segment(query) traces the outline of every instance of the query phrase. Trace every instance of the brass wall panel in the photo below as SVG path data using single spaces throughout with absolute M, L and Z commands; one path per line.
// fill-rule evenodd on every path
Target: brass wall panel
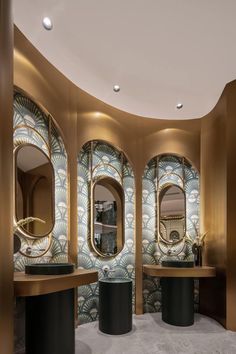
M 13 77 L 12 73 L 13 61 L 13 32 L 12 9 L 12 1 L 0 0 L 0 92 L 0 193 L 1 197 L 0 210 L 0 353 L 9 354 L 13 353 L 13 234 L 12 225 L 13 177 L 13 157 L 12 153 L 13 149 L 13 123 L 12 119 L 13 113 Z
M 236 103 L 235 99 L 236 91 L 236 80 L 226 86 L 218 103 L 212 112 L 202 120 L 201 141 L 201 193 L 202 199 L 201 209 L 202 231 L 207 231 L 206 244 L 204 258 L 205 264 L 217 266 L 217 275 L 216 279 L 209 280 L 201 280 L 200 285 L 200 310 L 201 312 L 214 318 L 220 322 L 228 329 L 236 331 L 236 309 L 235 305 L 236 291 L 236 242 L 235 231 L 236 225 L 235 221 L 236 179 L 236 166 L 235 162 L 236 140 Z
M 227 311 L 226 315 L 227 321 L 227 328 L 236 332 L 236 308 L 235 304 L 236 294 L 236 221 L 236 171 L 236 102 L 236 80 L 226 86 L 227 104 L 227 114 L 226 118 L 227 122 L 227 285 L 226 283 L 227 289 L 226 297 L 227 305 Z
M 201 137 L 201 181 L 200 185 L 201 207 L 201 232 L 208 232 L 205 239 L 204 256 L 204 263 L 208 265 L 215 266 L 217 270 L 217 275 L 215 279 L 202 279 L 200 282 L 200 312 L 214 318 L 226 326 L 226 303 L 227 241 L 227 216 L 226 212 L 227 194 L 227 157 L 226 134 L 226 101 L 223 95 L 214 111 L 202 120 Z

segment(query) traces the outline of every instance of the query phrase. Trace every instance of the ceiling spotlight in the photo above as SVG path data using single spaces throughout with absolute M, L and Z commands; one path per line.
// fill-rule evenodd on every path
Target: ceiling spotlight
M 178 103 L 176 106 L 177 109 L 182 109 L 183 105 L 182 103 Z
M 51 19 L 48 17 L 44 17 L 42 23 L 43 23 L 43 27 L 47 30 L 51 30 L 53 27 Z
M 113 91 L 117 93 L 118 92 L 120 91 L 120 86 L 118 85 L 114 85 L 113 87 Z

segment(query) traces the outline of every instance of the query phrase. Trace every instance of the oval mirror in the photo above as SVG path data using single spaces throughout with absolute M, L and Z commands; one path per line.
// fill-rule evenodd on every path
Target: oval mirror
M 52 230 L 54 226 L 54 170 L 51 162 L 45 153 L 34 145 L 27 144 L 25 145 L 20 145 L 15 151 L 15 217 L 16 221 L 30 217 L 39 218 L 45 222 L 41 222 L 37 220 L 31 222 L 20 227 L 21 230 L 27 234 L 34 237 L 42 237 L 48 235 Z
M 94 250 L 100 255 L 104 257 L 111 257 L 117 254 L 122 250 L 124 243 L 124 194 L 122 186 L 115 180 L 109 177 L 101 177 L 94 182 L 92 187 L 91 210 L 92 237 L 91 239 Z
M 186 230 L 186 213 L 185 198 L 185 194 L 184 190 L 180 187 L 176 185 L 169 185 L 164 187 L 160 194 L 159 211 L 159 232 L 162 239 L 168 243 L 176 243 L 180 241 L 184 238 Z

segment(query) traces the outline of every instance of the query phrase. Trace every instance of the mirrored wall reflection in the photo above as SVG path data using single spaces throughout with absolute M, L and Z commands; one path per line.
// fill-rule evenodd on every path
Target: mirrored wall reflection
M 117 253 L 117 204 L 114 195 L 105 187 L 100 185 L 96 185 L 94 191 L 94 240 L 96 248 L 102 253 L 108 255 L 113 255 Z
M 51 232 L 54 225 L 54 171 L 51 162 L 45 153 L 37 147 L 30 144 L 24 144 L 15 150 L 15 213 L 16 221 L 30 217 L 38 218 L 44 222 L 34 221 L 22 226 L 23 231 L 30 235 L 37 237 L 47 235 Z
M 180 187 L 174 184 L 170 184 L 163 188 L 160 194 L 160 204 L 159 208 L 160 222 L 159 226 L 162 239 L 168 242 L 173 243 L 180 241 L 184 238 L 185 234 L 186 226 L 186 211 L 185 194 L 184 190 Z
M 91 219 L 92 225 L 92 245 L 95 251 L 100 255 L 104 257 L 114 256 L 123 249 L 124 237 L 124 192 L 122 187 L 118 181 L 110 177 L 101 176 L 96 180 L 94 182 L 92 188 L 92 215 Z

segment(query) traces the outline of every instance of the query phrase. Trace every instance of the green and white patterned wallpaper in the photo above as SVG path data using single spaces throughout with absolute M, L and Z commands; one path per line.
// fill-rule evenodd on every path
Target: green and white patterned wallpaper
M 156 195 L 157 177 L 159 180 L 159 188 L 168 183 L 174 184 L 184 189 L 186 194 L 186 230 L 189 237 L 194 240 L 196 236 L 194 224 L 199 229 L 199 205 L 200 201 L 199 192 L 199 174 L 184 158 L 184 165 L 182 165 L 182 159 L 174 155 L 163 155 L 158 158 L 156 157 L 150 160 L 145 169 L 143 177 L 142 206 L 143 215 L 142 218 L 142 242 L 143 264 L 159 264 L 163 259 L 168 258 L 191 260 L 193 259 L 191 242 L 182 242 L 174 246 L 169 246 L 162 242 L 157 243 L 156 226 Z M 161 291 L 160 278 L 156 278 L 145 275 L 143 277 L 143 296 L 144 312 L 154 312 L 161 311 Z M 195 288 L 195 307 L 197 310 L 198 298 L 198 285 L 196 281 Z
M 130 165 L 126 159 L 123 161 L 122 153 L 109 144 L 99 141 L 93 141 L 93 153 L 91 153 L 91 144 L 87 143 L 82 149 L 78 157 L 78 267 L 86 269 L 95 268 L 99 273 L 99 278 L 103 277 L 103 268 L 106 266 L 115 271 L 111 276 L 118 276 L 132 279 L 133 283 L 133 307 L 135 299 L 135 256 L 134 233 L 134 203 L 135 197 L 133 172 Z M 89 186 L 91 177 L 90 172 L 90 168 L 91 154 L 93 163 L 93 177 L 104 176 L 108 176 L 113 178 L 123 185 L 125 196 L 125 235 L 124 246 L 121 252 L 117 255 L 111 258 L 103 258 L 96 254 L 92 248 L 89 240 L 90 234 L 90 226 L 89 211 L 90 207 Z M 84 286 L 78 288 L 78 315 L 80 324 L 90 322 L 98 319 L 98 282 L 90 285 Z
M 67 262 L 68 211 L 67 213 L 67 156 L 63 142 L 51 120 L 51 134 L 49 134 L 49 118 L 32 100 L 18 92 L 14 92 L 13 118 L 14 130 L 14 146 L 30 143 L 40 148 L 49 156 L 51 155 L 51 161 L 54 167 L 55 183 L 55 224 L 52 233 L 52 244 L 45 256 L 31 259 L 23 256 L 19 252 L 14 255 L 14 265 L 15 271 L 24 271 L 25 264 L 44 262 Z M 14 317 L 15 330 L 14 339 L 15 344 L 14 353 L 24 353 L 24 322 L 25 306 L 23 298 L 17 298 Z M 21 238 L 23 250 L 30 246 L 32 256 L 41 253 L 41 250 L 47 247 L 47 238 L 40 240 L 36 240 L 31 243 Z
M 14 146 L 30 143 L 40 148 L 50 157 L 54 168 L 55 180 L 55 224 L 52 233 L 52 244 L 49 250 L 45 256 L 32 259 L 25 257 L 18 253 L 14 256 L 15 271 L 24 271 L 25 264 L 36 262 L 60 262 L 67 261 L 67 243 L 68 223 L 67 200 L 67 156 L 63 142 L 51 120 L 51 134 L 49 134 L 49 118 L 32 100 L 18 92 L 14 93 L 14 115 L 13 119 L 14 129 Z M 37 255 L 40 250 L 47 247 L 48 239 L 36 240 L 33 242 L 25 240 L 21 238 L 23 250 L 30 246 L 31 248 L 31 255 Z

